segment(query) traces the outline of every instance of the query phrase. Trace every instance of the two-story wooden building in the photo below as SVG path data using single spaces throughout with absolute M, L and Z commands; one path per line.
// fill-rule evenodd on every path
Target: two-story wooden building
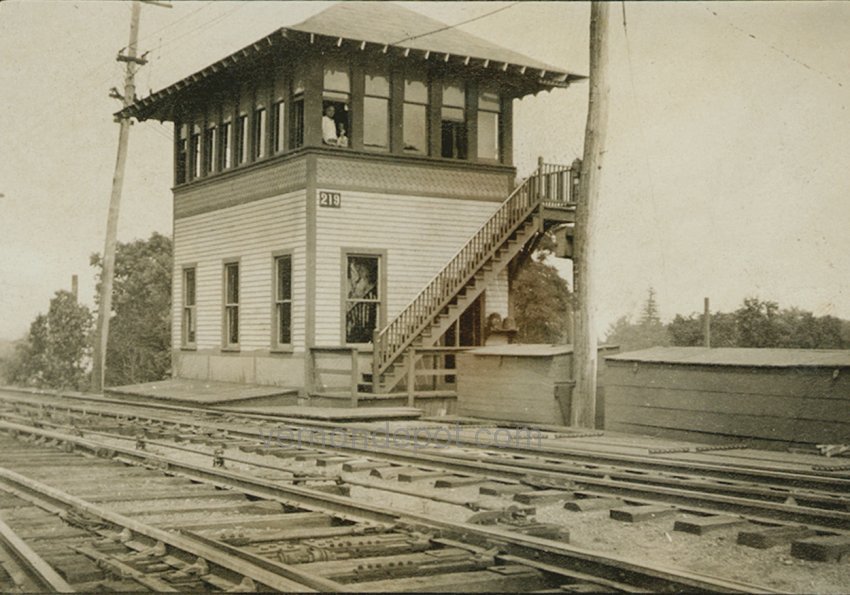
M 174 288 L 173 319 L 174 373 L 177 377 L 303 387 L 313 379 L 313 354 L 345 347 L 363 360 L 364 384 L 376 392 L 392 391 L 401 381 L 406 350 L 413 346 L 481 343 L 484 320 L 492 312 L 508 317 L 508 262 L 541 229 L 544 201 L 569 201 L 571 178 L 569 168 L 548 167 L 535 178 L 517 188 L 512 158 L 513 102 L 523 96 L 571 84 L 578 76 L 531 59 L 389 2 L 343 2 L 295 26 L 282 28 L 173 85 L 137 101 L 124 112 L 136 118 L 174 122 Z

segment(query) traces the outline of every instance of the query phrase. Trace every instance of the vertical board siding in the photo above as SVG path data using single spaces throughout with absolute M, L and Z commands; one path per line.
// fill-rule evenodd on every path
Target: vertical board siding
M 174 294 L 172 336 L 174 348 L 181 346 L 182 304 L 182 272 L 185 265 L 196 265 L 197 349 L 214 349 L 222 346 L 223 264 L 225 259 L 239 259 L 240 265 L 240 350 L 270 349 L 272 333 L 272 308 L 273 252 L 291 251 L 293 268 L 292 307 L 293 343 L 297 350 L 303 350 L 304 336 L 306 214 L 304 191 L 273 197 L 212 212 L 174 220 Z
M 342 341 L 341 309 L 343 270 L 342 249 L 386 251 L 387 320 L 399 313 L 445 265 L 501 204 L 493 202 L 409 196 L 400 197 L 348 191 L 342 193 L 342 208 L 317 208 L 316 332 L 316 344 L 322 346 L 340 345 Z

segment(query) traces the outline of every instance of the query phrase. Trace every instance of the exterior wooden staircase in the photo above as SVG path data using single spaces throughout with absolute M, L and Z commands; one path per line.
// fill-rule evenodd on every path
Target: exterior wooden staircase
M 425 348 L 437 345 L 445 333 L 521 251 L 530 242 L 543 233 L 548 226 L 559 225 L 566 230 L 574 221 L 575 201 L 580 163 L 574 162 L 572 166 L 544 164 L 541 159 L 537 170 L 517 187 L 495 212 L 420 293 L 385 327 L 374 332 L 371 383 L 373 393 L 388 393 L 394 391 L 407 374 L 407 353 L 410 348 Z

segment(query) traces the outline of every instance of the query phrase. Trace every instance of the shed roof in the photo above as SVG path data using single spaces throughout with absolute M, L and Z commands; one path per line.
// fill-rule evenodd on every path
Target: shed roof
M 474 355 L 495 356 L 534 357 L 549 357 L 569 354 L 573 353 L 573 344 L 504 344 L 500 345 L 484 346 L 471 349 L 468 351 Z M 600 352 L 619 349 L 615 346 L 600 345 L 598 348 Z
M 693 347 L 655 347 L 647 349 L 608 356 L 606 361 L 613 361 L 720 366 L 768 367 L 850 367 L 850 350 L 822 350 L 759 348 L 715 348 Z
M 214 76 L 241 70 L 246 62 L 266 56 L 284 46 L 291 49 L 311 44 L 318 38 L 331 39 L 340 46 L 344 43 L 361 50 L 371 44 L 387 51 L 392 48 L 405 58 L 431 59 L 478 69 L 489 69 L 521 82 L 528 93 L 555 87 L 566 87 L 572 82 L 587 77 L 533 59 L 391 2 L 341 2 L 298 24 L 277 29 L 268 35 L 195 73 L 143 98 L 124 108 L 115 115 L 136 117 L 141 120 L 149 118 L 170 119 L 169 110 L 186 92 Z

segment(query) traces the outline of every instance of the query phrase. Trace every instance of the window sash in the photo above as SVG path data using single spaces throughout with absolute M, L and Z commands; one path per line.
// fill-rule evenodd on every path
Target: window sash
M 220 133 L 219 170 L 229 169 L 232 164 L 231 145 L 232 147 L 232 124 L 229 122 L 225 122 L 221 124 Z
M 243 164 L 247 162 L 248 154 L 248 130 L 247 115 L 240 115 L 237 121 L 237 165 Z
M 224 268 L 225 279 L 224 296 L 225 324 L 225 346 L 237 346 L 239 342 L 239 267 L 238 263 L 227 263 Z
M 390 124 L 389 99 L 385 98 L 366 96 L 364 99 L 364 130 L 363 143 L 365 148 L 381 149 L 385 150 L 389 148 Z
M 183 276 L 183 307 L 182 330 L 182 342 L 184 346 L 193 345 L 196 341 L 196 274 L 194 268 L 184 269 Z
M 207 173 L 215 172 L 218 161 L 217 148 L 217 128 L 214 126 L 210 126 L 206 131 L 204 142 L 205 149 L 204 171 Z
M 282 152 L 285 148 L 285 143 L 287 127 L 285 117 L 285 101 L 279 101 L 274 104 L 273 113 L 274 124 L 273 131 L 273 149 L 275 153 Z
M 260 108 L 255 110 L 254 115 L 254 131 L 253 138 L 254 158 L 256 159 L 261 158 L 266 156 L 266 142 L 267 114 L 265 108 Z
M 479 158 L 497 160 L 500 158 L 500 114 L 495 112 L 479 110 L 477 128 L 478 132 L 477 141 L 477 154 Z

